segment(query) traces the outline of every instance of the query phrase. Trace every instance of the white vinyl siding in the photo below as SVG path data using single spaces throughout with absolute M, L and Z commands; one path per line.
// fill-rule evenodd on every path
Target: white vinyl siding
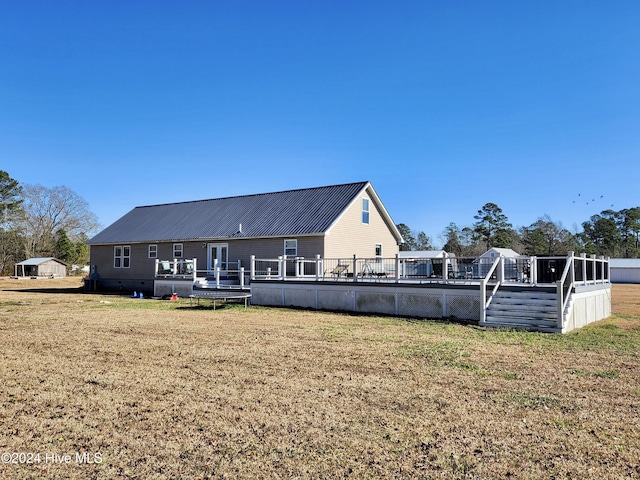
M 367 198 L 363 198 L 362 201 L 362 223 L 365 224 L 369 224 L 370 220 L 370 200 Z

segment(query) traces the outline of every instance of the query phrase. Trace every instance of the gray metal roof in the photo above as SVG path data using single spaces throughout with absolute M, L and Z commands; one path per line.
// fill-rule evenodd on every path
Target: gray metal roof
M 55 261 L 63 265 L 67 265 L 63 262 L 53 257 L 38 257 L 34 258 L 31 258 L 18 263 L 15 265 L 36 266 L 51 260 Z
M 89 240 L 88 244 L 141 243 L 168 241 L 183 241 L 207 239 L 254 238 L 322 234 L 326 232 L 355 198 L 367 187 L 371 188 L 369 181 L 348 184 L 215 199 L 137 207 Z
M 610 258 L 610 268 L 640 268 L 640 259 L 622 258 Z
M 446 252 L 443 250 L 435 250 L 431 251 L 399 251 L 399 258 L 412 259 L 422 259 L 443 258 L 446 256 Z

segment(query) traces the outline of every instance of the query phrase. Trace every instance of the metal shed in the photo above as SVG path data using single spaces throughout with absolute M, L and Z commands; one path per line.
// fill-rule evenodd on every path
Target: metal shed
M 618 258 L 610 258 L 610 281 L 613 283 L 640 283 L 640 259 Z
M 51 257 L 44 257 L 42 258 L 32 258 L 15 264 L 15 277 L 66 277 L 66 264 L 58 259 Z
M 403 259 L 403 275 L 412 276 L 421 276 L 442 275 L 442 271 L 444 259 L 448 256 L 444 250 L 435 250 L 433 251 L 400 251 L 398 255 L 400 259 Z

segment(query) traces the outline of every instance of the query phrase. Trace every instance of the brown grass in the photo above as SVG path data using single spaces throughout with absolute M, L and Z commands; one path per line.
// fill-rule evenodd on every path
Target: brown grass
M 80 285 L 77 279 L 56 280 L 0 281 L 1 388 L 0 395 L 0 452 L 32 452 L 40 455 L 40 463 L 0 464 L 1 478 L 496 478 L 628 478 L 640 475 L 640 391 L 638 345 L 640 338 L 640 286 L 615 285 L 613 291 L 614 317 L 564 336 L 479 328 L 443 322 L 252 307 L 190 308 L 187 300 L 172 302 L 83 293 L 63 289 Z M 102 463 L 76 462 L 75 453 L 92 455 Z M 71 464 L 53 463 L 63 455 L 71 455 Z

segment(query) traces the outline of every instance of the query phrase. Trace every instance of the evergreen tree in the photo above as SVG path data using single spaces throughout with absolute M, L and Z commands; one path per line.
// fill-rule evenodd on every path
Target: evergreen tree
M 25 259 L 21 258 L 20 240 L 20 236 L 18 232 L 15 228 L 16 222 L 21 218 L 23 201 L 22 194 L 22 189 L 17 181 L 10 177 L 6 171 L 0 170 L 0 274 L 4 275 L 13 274 L 13 266 L 16 262 Z
M 507 217 L 495 203 L 486 203 L 478 213 L 473 217 L 477 220 L 473 227 L 474 234 L 477 239 L 484 242 L 487 249 L 494 247 L 507 248 L 511 247 L 512 243 L 512 233 L 513 227 L 508 221 Z

